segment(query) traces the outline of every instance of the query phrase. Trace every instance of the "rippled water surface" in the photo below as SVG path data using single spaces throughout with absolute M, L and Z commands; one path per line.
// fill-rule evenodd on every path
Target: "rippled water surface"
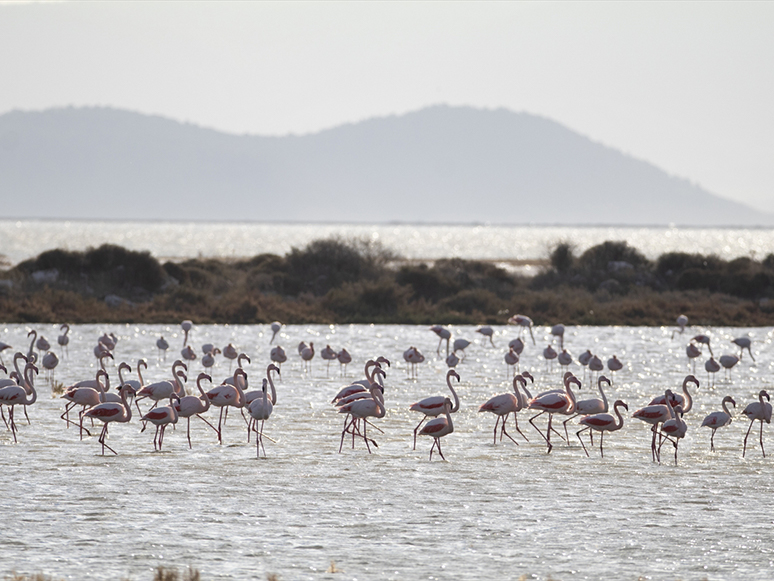
M 78 432 L 59 419 L 63 404 L 40 379 L 38 403 L 30 408 L 31 425 L 20 422 L 19 444 L 13 444 L 10 432 L 0 431 L 3 527 L 0 572 L 43 572 L 70 579 L 149 579 L 155 566 L 197 567 L 205 579 L 264 578 L 270 572 L 287 579 L 489 579 L 529 577 L 561 579 L 770 579 L 774 573 L 774 530 L 771 511 L 772 459 L 763 457 L 755 436 L 746 459 L 740 457 L 747 420 L 741 416 L 716 436 L 716 453 L 709 453 L 709 429 L 699 427 L 704 415 L 719 408 L 723 395 L 736 397 L 739 412 L 763 386 L 771 388 L 774 354 L 771 329 L 692 329 L 670 341 L 671 328 L 568 327 L 565 346 L 576 356 L 588 348 L 605 360 L 615 353 L 627 366 L 615 376 L 608 398 L 626 400 L 632 412 L 668 387 L 677 388 L 690 368 L 684 353 L 689 335 L 709 333 L 715 354 L 736 352 L 730 338 L 750 334 L 756 363 L 746 356 L 727 381 L 720 372 L 711 388 L 702 369 L 686 439 L 680 445 L 678 466 L 666 446 L 662 465 L 651 462 L 649 427 L 628 418 L 622 430 L 605 437 L 605 458 L 594 447 L 588 459 L 571 431 L 570 447 L 559 440 L 551 455 L 522 412 L 519 423 L 530 442 L 506 443 L 492 444 L 493 415 L 476 412 L 480 403 L 509 388 L 502 348 L 518 331 L 512 327 L 497 327 L 494 349 L 471 327 L 452 327 L 453 335 L 473 341 L 459 367 L 461 408 L 454 416 L 455 431 L 442 440 L 447 461 L 427 460 L 431 442 L 424 437 L 412 452 L 411 433 L 419 417 L 407 409 L 414 400 L 444 392 L 445 362 L 436 355 L 437 338 L 423 326 L 285 326 L 279 339 L 288 351 L 274 413 L 266 425 L 268 459 L 257 460 L 254 443 L 247 443 L 243 419 L 231 412 L 221 447 L 212 431 L 196 418 L 192 423 L 193 450 L 187 447 L 184 424 L 167 433 L 163 452 L 153 452 L 153 432 L 140 433 L 139 422 L 111 425 L 109 443 L 119 454 L 102 457 L 95 436 L 79 441 Z M 342 419 L 328 402 L 345 382 L 336 363 L 328 372 L 317 355 L 310 375 L 303 373 L 295 347 L 301 340 L 348 349 L 354 356 L 347 378 L 360 378 L 364 361 L 381 353 L 394 361 L 386 380 L 387 417 L 374 421 L 385 433 L 371 432 L 379 445 L 370 456 L 361 442 L 338 453 Z M 147 325 L 108 328 L 89 325 L 74 327 L 68 357 L 63 357 L 55 378 L 68 384 L 94 375 L 93 345 L 102 331 L 113 331 L 120 337 L 115 360 L 149 359 L 146 381 L 162 380 L 183 342 L 178 328 Z M 270 334 L 266 326 L 195 326 L 191 338 L 193 345 L 233 343 L 252 357 L 250 386 L 258 386 L 268 361 Z M 545 327 L 536 329 L 537 346 L 527 345 L 521 364 L 537 377 L 533 392 L 559 385 L 560 370 L 548 372 L 541 354 L 550 337 Z M 416 380 L 409 379 L 401 353 L 414 344 L 427 355 Z M 0 339 L 26 351 L 27 326 L 6 326 Z M 162 332 L 173 346 L 165 362 L 159 359 L 154 341 Z M 229 374 L 228 363 L 220 358 L 213 373 L 218 380 Z M 774 433 L 766 425 L 763 440 L 774 455 Z M 36 329 L 52 340 L 59 332 L 53 325 Z M 593 396 L 585 380 L 580 398 Z M 190 375 L 202 370 L 197 360 Z
M 265 253 L 285 254 L 293 247 L 302 247 L 313 240 L 333 236 L 377 240 L 407 259 L 433 259 L 455 257 L 492 260 L 533 260 L 546 258 L 554 245 L 560 241 L 568 241 L 574 244 L 579 252 L 608 240 L 625 240 L 652 259 L 668 251 L 684 251 L 718 255 L 726 259 L 747 255 L 761 259 L 774 250 L 774 229 L 655 227 L 606 227 L 419 225 L 239 223 L 126 222 L 15 220 L 0 220 L 0 228 L 3 233 L 0 251 L 10 262 L 15 263 L 53 248 L 79 250 L 109 242 L 135 250 L 147 250 L 159 258 L 220 257 L 242 257 Z

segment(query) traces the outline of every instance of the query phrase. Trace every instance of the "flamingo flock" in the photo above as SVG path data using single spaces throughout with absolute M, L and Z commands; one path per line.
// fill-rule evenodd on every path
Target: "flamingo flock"
M 99 366 L 93 375 L 64 387 L 62 419 L 65 427 L 76 426 L 81 440 L 92 436 L 87 422 L 103 422 L 98 439 L 101 454 L 118 452 L 107 443 L 110 423 L 132 424 L 135 407 L 142 431 L 154 424 L 153 451 L 162 452 L 168 426 L 174 427 L 185 417 L 187 448 L 193 448 L 190 421 L 195 416 L 211 429 L 218 444 L 223 444 L 230 407 L 238 423 L 245 422 L 248 444 L 255 433 L 256 458 L 267 458 L 265 441 L 277 442 L 264 432 L 278 402 L 276 381 L 282 381 L 281 365 L 289 360 L 282 346 L 273 343 L 284 327 L 278 322 L 272 323 L 266 377 L 258 380 L 259 389 L 250 391 L 250 358 L 231 342 L 221 349 L 210 343 L 203 344 L 201 362 L 191 343 L 197 330 L 191 321 L 182 321 L 183 343 L 180 357 L 171 365 L 171 376 L 147 383 L 142 374 L 148 367 L 147 359 L 139 359 L 135 367 L 138 380 L 123 377 L 133 369 L 126 361 L 115 361 L 120 339 L 113 333 L 102 333 L 93 349 Z M 570 424 L 575 421 L 575 435 L 587 457 L 595 433 L 599 438 L 600 457 L 604 457 L 604 433 L 623 430 L 629 406 L 617 398 L 610 409 L 606 390 L 613 388 L 602 359 L 589 349 L 575 359 L 569 350 L 574 333 L 561 324 L 550 327 L 550 337 L 558 343 L 559 353 L 550 342 L 542 352 L 549 381 L 553 372 L 553 361 L 558 360 L 562 376 L 553 387 L 532 395 L 528 386 L 536 380 L 527 370 L 519 372 L 524 363 L 527 331 L 535 348 L 535 327 L 530 317 L 516 315 L 508 321 L 520 328 L 519 336 L 508 343 L 504 359 L 512 391 L 492 395 L 485 401 L 463 401 L 455 387 L 461 386 L 466 393 L 473 364 L 465 350 L 497 349 L 494 339 L 504 334 L 485 324 L 475 330 L 487 340 L 481 345 L 453 335 L 450 327 L 436 326 L 429 329 L 440 338 L 435 355 L 444 360 L 441 348 L 446 342 L 446 393 L 427 397 L 405 407 L 406 411 L 422 414 L 411 435 L 413 451 L 420 436 L 431 436 L 430 461 L 436 452 L 445 461 L 440 439 L 455 433 L 455 415 L 475 410 L 495 415 L 492 443 L 495 447 L 505 439 L 518 446 L 507 425 L 526 443 L 531 442 L 518 423 L 519 412 L 533 413 L 528 420 L 551 455 L 558 439 L 571 446 Z M 375 438 L 386 429 L 392 388 L 386 381 L 391 363 L 385 356 L 367 360 L 363 379 L 344 385 L 332 400 L 336 412 L 346 415 L 340 435 L 339 453 L 343 451 L 345 438 L 350 437 L 353 449 L 359 441 L 370 454 L 378 445 Z M 35 383 L 41 368 L 50 372 L 47 381 L 54 385 L 53 371 L 61 361 L 45 338 L 32 329 L 28 334 L 29 348 L 15 353 L 11 374 L 0 364 L 8 379 L 0 379 L 0 414 L 15 444 L 19 442 L 18 405 L 25 413 L 39 398 Z M 660 462 L 663 445 L 672 445 L 676 465 L 680 444 L 689 434 L 688 414 L 692 411 L 699 380 L 694 374 L 687 374 L 678 393 L 667 388 L 630 416 L 651 426 L 651 461 Z M 691 336 L 686 349 L 689 357 L 705 348 L 711 353 L 705 368 L 709 373 L 705 387 L 715 384 L 714 374 L 725 367 L 725 382 L 732 381 L 731 370 L 741 363 L 745 352 L 754 363 L 751 338 L 741 336 L 730 341 L 740 352 L 714 357 L 709 334 Z M 758 422 L 758 443 L 765 458 L 763 431 L 772 418 L 768 392 L 762 389 L 741 413 L 749 422 L 741 450 L 745 458 L 753 425 Z M 731 425 L 738 401 L 728 394 L 720 402 L 721 409 L 708 414 L 699 426 L 711 428 L 710 452 L 714 453 L 716 431 Z M 403 353 L 409 386 L 419 384 L 418 365 L 427 361 L 415 343 Z M 335 349 L 329 343 L 318 353 L 328 364 L 325 375 L 330 376 L 329 363 L 338 360 L 342 377 L 353 358 L 346 348 Z M 314 342 L 298 344 L 298 353 L 307 381 L 313 379 Z M 229 361 L 229 375 L 220 382 L 213 382 L 212 373 L 220 354 Z M 606 366 L 611 375 L 627 373 L 627 360 L 612 354 Z M 61 325 L 58 341 L 65 364 L 70 346 L 70 325 Z M 160 335 L 155 341 L 159 362 L 165 358 L 170 344 Z M 185 388 L 194 364 L 205 368 L 196 377 L 194 394 Z M 682 334 L 688 322 L 682 314 L 669 341 Z M 117 364 L 118 383 L 112 392 L 109 369 Z M 581 397 L 582 390 L 594 385 L 599 397 Z M 456 429 L 470 430 L 464 416 L 456 421 Z M 206 417 L 212 408 L 218 408 L 218 423 Z M 144 413 L 139 404 L 145 400 L 152 402 Z M 548 418 L 542 426 L 538 421 L 544 415 Z M 77 422 L 69 417 L 78 410 Z M 563 430 L 555 425 L 560 416 Z

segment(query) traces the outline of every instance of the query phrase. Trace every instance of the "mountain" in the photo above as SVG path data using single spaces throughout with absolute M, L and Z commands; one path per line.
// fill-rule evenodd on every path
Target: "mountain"
M 275 137 L 228 134 L 160 117 L 107 108 L 66 108 L 32 112 L 14 111 L 0 116 L 0 193 L 6 217 L 285 221 L 587 224 L 774 225 L 774 216 L 713 195 L 684 179 L 671 176 L 652 165 L 595 142 L 551 120 L 524 113 L 463 107 L 435 106 L 404 115 L 376 118 L 307 135 Z

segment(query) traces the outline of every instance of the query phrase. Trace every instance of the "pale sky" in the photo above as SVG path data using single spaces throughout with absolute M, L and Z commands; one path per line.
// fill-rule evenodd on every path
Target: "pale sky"
M 495 2 L 314 2 L 166 3 L 0 3 L 0 112 L 67 106 L 101 105 L 160 115 L 234 133 L 273 135 L 310 132 L 375 116 L 398 114 L 441 103 L 529 112 L 553 119 L 587 136 L 688 179 L 721 196 L 774 212 L 774 2 L 667 2 Z

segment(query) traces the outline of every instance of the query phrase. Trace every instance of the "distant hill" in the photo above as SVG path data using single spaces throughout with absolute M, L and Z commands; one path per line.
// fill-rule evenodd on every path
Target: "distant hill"
M 0 197 L 5 217 L 293 221 L 599 224 L 774 225 L 774 216 L 719 197 L 651 165 L 594 142 L 546 118 L 509 111 L 437 106 L 404 115 L 378 118 L 302 136 L 272 137 L 228 134 L 159 117 L 106 108 L 69 108 L 32 112 L 11 112 L 0 116 Z

